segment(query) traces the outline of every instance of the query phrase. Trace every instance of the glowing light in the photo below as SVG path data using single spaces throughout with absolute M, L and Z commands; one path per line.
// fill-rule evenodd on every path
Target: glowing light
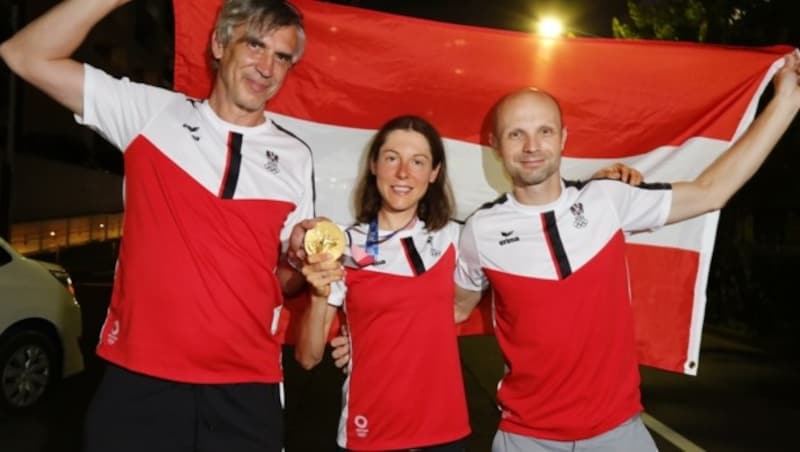
M 49 234 L 52 238 L 53 237 L 56 235 L 56 232 L 54 231 L 50 231 Z
M 564 27 L 562 21 L 554 17 L 545 17 L 540 20 L 537 25 L 537 31 L 540 36 L 547 38 L 556 38 L 560 36 L 564 33 Z

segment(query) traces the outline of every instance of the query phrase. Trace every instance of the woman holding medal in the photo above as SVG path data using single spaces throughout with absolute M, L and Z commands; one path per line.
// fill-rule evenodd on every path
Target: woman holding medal
M 409 449 L 441 452 L 464 451 L 470 431 L 453 314 L 454 274 L 459 225 L 450 221 L 455 206 L 447 177 L 444 147 L 441 137 L 431 124 L 417 116 L 401 116 L 386 123 L 378 132 L 370 146 L 364 171 L 361 175 L 356 195 L 356 223 L 345 230 L 343 269 L 337 259 L 335 246 L 321 248 L 331 252 L 309 255 L 303 272 L 312 287 L 311 303 L 302 322 L 300 337 L 296 346 L 296 357 L 304 367 L 311 368 L 321 360 L 334 316 L 341 306 L 346 315 L 350 344 L 349 375 L 344 383 L 338 442 L 340 447 L 351 450 L 380 451 Z M 324 243 L 334 244 L 335 238 Z

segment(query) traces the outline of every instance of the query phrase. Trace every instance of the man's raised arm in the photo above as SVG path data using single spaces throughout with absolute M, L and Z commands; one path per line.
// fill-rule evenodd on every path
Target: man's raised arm
M 795 117 L 800 107 L 800 54 L 796 51 L 785 56 L 785 63 L 774 78 L 774 96 L 767 106 L 738 140 L 693 181 L 673 184 L 673 199 L 667 223 L 673 223 L 711 211 L 721 209 L 734 193 L 757 171 Z
M 93 26 L 116 8 L 131 0 L 65 0 L 29 24 L 9 39 L 0 45 L 0 56 L 14 73 L 78 115 L 83 114 L 83 86 L 84 72 L 82 64 L 72 59 L 71 55 L 80 46 Z

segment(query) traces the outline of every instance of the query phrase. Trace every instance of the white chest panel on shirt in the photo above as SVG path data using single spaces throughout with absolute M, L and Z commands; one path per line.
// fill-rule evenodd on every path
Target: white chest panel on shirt
M 365 270 L 386 273 L 403 276 L 415 276 L 413 257 L 408 252 L 416 252 L 424 269 L 428 269 L 434 266 L 449 247 L 457 245 L 460 227 L 457 223 L 452 222 L 438 231 L 426 231 L 424 222 L 418 220 L 410 229 L 398 232 L 389 239 L 377 245 L 378 252 L 374 264 L 364 267 Z M 345 254 L 352 257 L 352 253 L 363 250 L 367 241 L 369 224 L 357 224 L 346 229 L 350 244 L 345 250 Z M 412 239 L 413 245 L 413 251 L 403 244 L 403 240 Z M 393 231 L 379 231 L 378 237 L 384 237 Z
M 210 192 L 223 196 L 228 188 L 228 197 L 235 199 L 271 199 L 297 203 L 298 194 L 309 188 L 309 181 L 306 173 L 310 164 L 310 152 L 300 140 L 281 130 L 270 121 L 254 128 L 240 128 L 225 123 L 215 117 L 206 102 L 187 100 L 180 102 L 174 102 L 164 110 L 161 120 L 149 124 L 142 134 L 176 164 Z

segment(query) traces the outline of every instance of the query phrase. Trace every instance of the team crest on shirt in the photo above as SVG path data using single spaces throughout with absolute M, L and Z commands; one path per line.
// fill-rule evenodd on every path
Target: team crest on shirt
M 584 208 L 582 203 L 579 202 L 574 204 L 570 207 L 570 211 L 573 215 L 574 219 L 573 223 L 574 227 L 579 229 L 588 226 L 588 219 L 584 215 Z
M 442 253 L 442 251 L 441 250 L 434 247 L 433 242 L 434 238 L 433 235 L 428 235 L 427 239 L 426 240 L 426 245 L 430 251 L 431 257 L 436 258 L 440 257 Z
M 279 169 L 278 165 L 279 161 L 279 156 L 275 153 L 269 150 L 266 150 L 265 155 L 266 155 L 267 163 L 264 164 L 264 168 L 270 172 L 274 174 L 279 174 Z

